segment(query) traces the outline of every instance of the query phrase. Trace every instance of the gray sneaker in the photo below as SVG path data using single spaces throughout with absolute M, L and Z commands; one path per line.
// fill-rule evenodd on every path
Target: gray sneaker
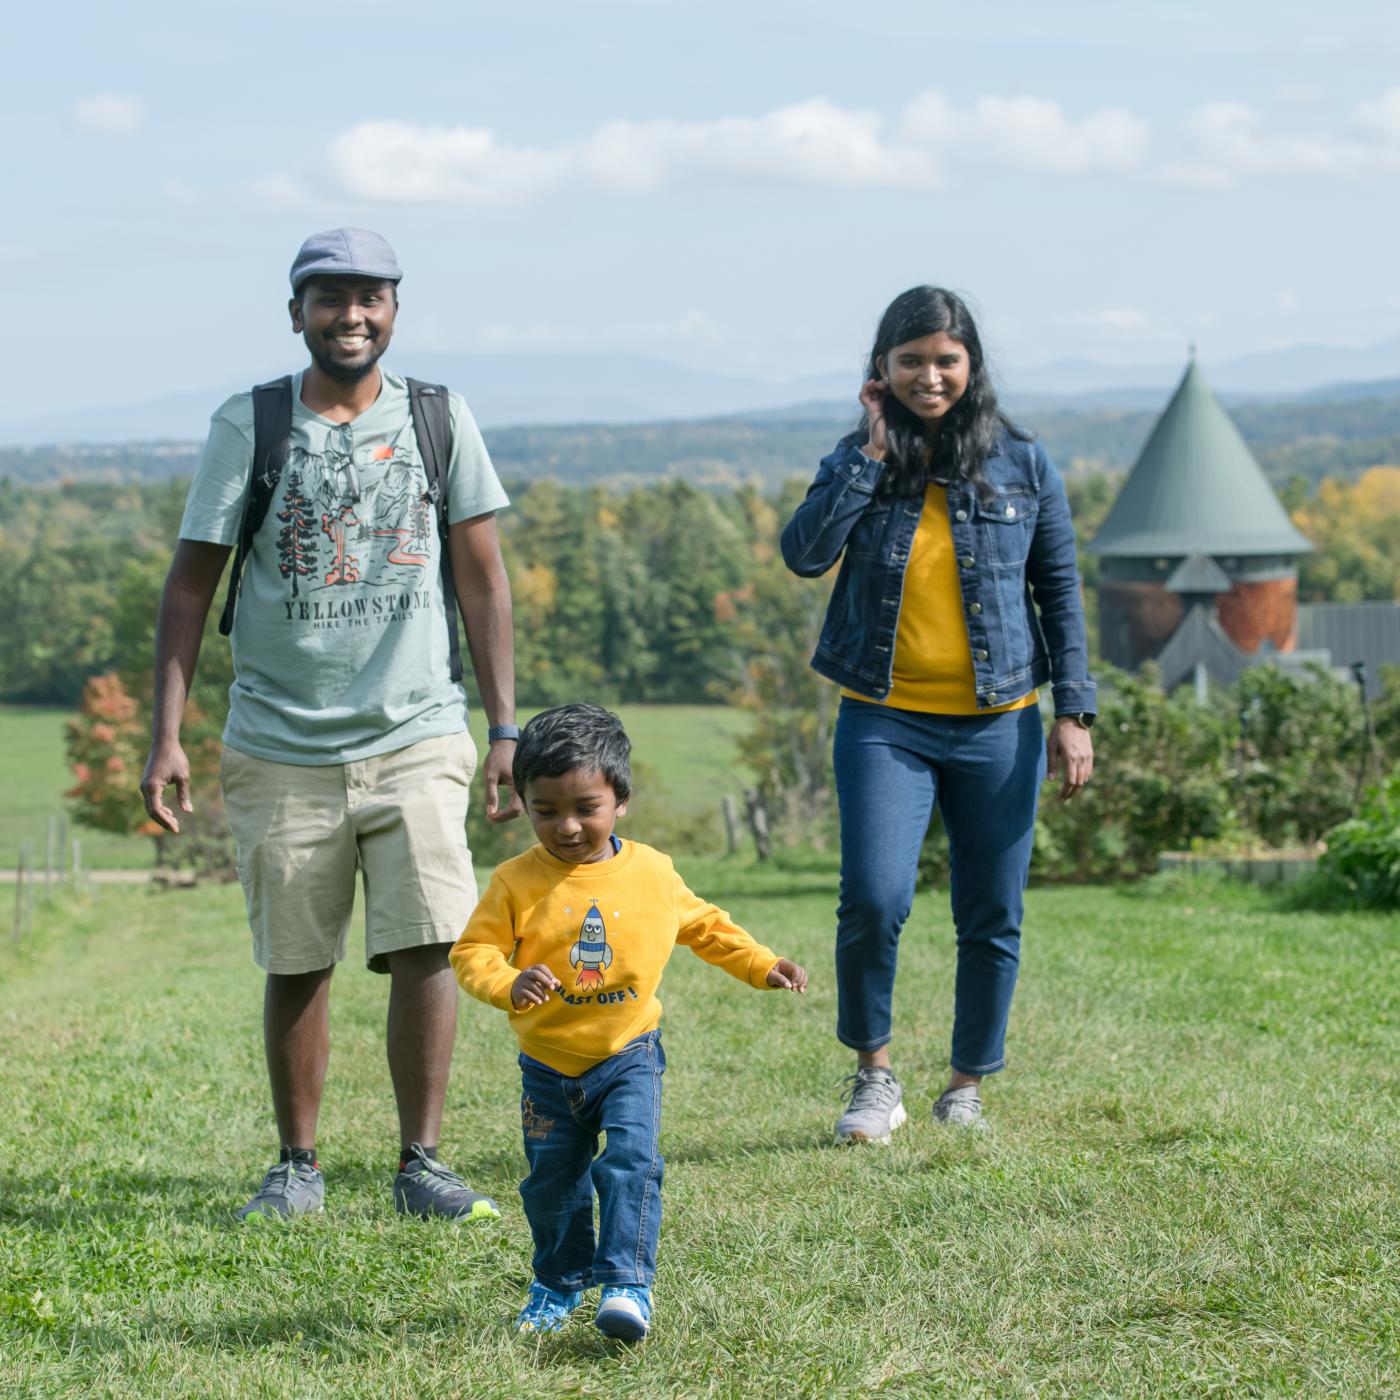
M 247 1204 L 237 1211 L 237 1217 L 244 1221 L 257 1217 L 276 1217 L 285 1218 L 318 1212 L 323 1209 L 324 1179 L 319 1167 L 304 1162 L 282 1161 L 269 1168 L 259 1190 Z
M 413 1143 L 408 1157 L 395 1178 L 393 1192 L 396 1210 L 425 1217 L 434 1216 L 458 1220 L 499 1219 L 500 1213 L 493 1201 L 469 1188 L 461 1176 L 449 1170 L 436 1160 L 427 1156 L 420 1144 Z
M 890 1070 L 876 1067 L 859 1069 L 843 1083 L 849 1085 L 848 1106 L 836 1126 L 836 1144 L 876 1142 L 889 1143 L 893 1130 L 906 1121 L 907 1116 L 902 1104 L 902 1091 L 899 1082 Z
M 978 1085 L 966 1085 L 955 1089 L 946 1089 L 933 1106 L 932 1115 L 935 1122 L 984 1131 L 988 1125 L 983 1113 Z

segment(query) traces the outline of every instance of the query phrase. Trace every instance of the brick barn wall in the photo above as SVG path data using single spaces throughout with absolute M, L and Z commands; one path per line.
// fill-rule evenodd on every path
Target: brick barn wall
M 1297 641 L 1297 580 L 1294 576 L 1256 582 L 1236 581 L 1230 592 L 1216 599 L 1217 614 L 1223 629 L 1237 645 L 1247 652 L 1255 652 L 1266 638 L 1281 651 L 1293 651 Z
M 1160 582 L 1112 580 L 1101 577 L 1097 586 L 1099 605 L 1099 649 L 1105 660 L 1123 669 L 1134 670 L 1161 650 L 1182 622 L 1183 610 L 1179 596 L 1167 591 Z

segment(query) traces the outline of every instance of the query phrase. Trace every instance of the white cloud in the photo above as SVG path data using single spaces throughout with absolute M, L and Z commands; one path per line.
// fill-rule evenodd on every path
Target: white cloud
M 565 177 L 569 170 L 562 151 L 554 153 L 501 146 L 487 128 L 421 126 L 401 121 L 385 120 L 361 123 L 335 137 L 328 150 L 331 176 L 347 194 L 375 202 L 478 203 L 509 201 L 534 195 Z
M 921 153 L 886 144 L 881 138 L 882 119 L 874 112 L 843 109 L 821 98 L 775 110 L 758 118 L 731 118 L 702 123 L 609 123 L 583 144 L 584 167 L 603 184 L 652 189 L 689 170 L 729 178 L 856 186 L 927 183 L 932 173 Z
M 1400 155 L 1400 87 L 1394 87 L 1387 90 L 1377 101 L 1360 105 L 1356 110 L 1356 124 L 1363 137 L 1368 139 L 1393 159 Z
M 966 109 L 955 108 L 940 93 L 930 92 L 918 96 L 905 111 L 904 128 L 908 138 L 946 165 L 972 169 L 986 165 L 1069 174 L 1132 169 L 1142 161 L 1149 136 L 1146 123 L 1122 108 L 1104 109 L 1078 121 L 1071 120 L 1057 103 L 1037 97 L 983 97 Z
M 1317 176 L 1361 176 L 1400 168 L 1400 88 L 1390 88 L 1376 101 L 1356 106 L 1346 131 L 1304 135 L 1270 131 L 1260 113 L 1243 103 L 1211 102 L 1190 113 L 1183 123 L 1184 150 L 1180 159 L 1164 168 L 1164 177 L 1182 183 L 1222 188 L 1232 186 L 1244 177 L 1262 175 Z
M 100 93 L 76 102 L 71 109 L 71 119 L 74 126 L 85 133 L 114 136 L 129 136 L 139 129 L 144 120 L 144 106 L 140 99 L 127 95 L 112 93 Z
M 1400 168 L 1400 88 L 1391 88 L 1331 130 L 1289 131 L 1240 101 L 1212 102 L 1188 112 L 1175 131 L 1156 138 L 1143 118 L 1122 107 L 1101 108 L 1076 117 L 1055 101 L 1033 95 L 985 96 L 959 106 L 937 90 L 917 94 L 893 124 L 874 111 L 815 98 L 760 114 L 703 121 L 611 121 L 574 139 L 551 144 L 511 145 L 486 126 L 420 124 L 392 119 L 362 122 L 333 137 L 319 177 L 273 174 L 249 187 L 254 200 L 293 208 L 299 195 L 375 203 L 472 207 L 513 206 L 577 190 L 645 192 L 694 183 L 759 183 L 853 189 L 932 189 L 1014 171 L 1066 177 L 1105 174 L 1224 189 L 1255 176 L 1365 176 Z
M 1078 174 L 1098 169 L 1126 170 L 1140 163 L 1147 141 L 1147 126 L 1127 111 L 1109 108 L 1074 121 L 1055 103 L 1033 97 L 985 98 L 968 108 L 957 108 L 932 91 L 911 102 L 898 131 L 891 137 L 878 113 L 814 99 L 755 116 L 699 122 L 617 121 L 604 124 L 581 140 L 552 147 L 513 147 L 500 142 L 489 127 L 427 126 L 392 120 L 364 122 L 336 136 L 329 147 L 330 176 L 343 193 L 374 202 L 482 205 L 521 202 L 568 185 L 644 192 L 694 178 L 855 188 L 933 188 L 955 177 L 1008 168 Z

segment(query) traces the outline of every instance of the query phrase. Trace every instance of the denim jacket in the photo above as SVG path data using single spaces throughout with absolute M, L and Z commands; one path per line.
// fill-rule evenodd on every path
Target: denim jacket
M 984 470 L 995 495 L 984 505 L 970 485 L 956 480 L 947 486 L 948 507 L 974 671 L 978 709 L 1007 704 L 1050 681 L 1056 715 L 1095 712 L 1097 690 L 1090 676 L 1074 534 L 1063 480 L 1041 446 L 1005 435 Z M 784 561 L 798 576 L 817 577 L 842 560 L 812 664 L 821 675 L 879 701 L 890 693 L 895 641 L 906 567 L 923 504 L 923 493 L 910 497 L 877 496 L 876 488 L 885 464 L 865 456 L 850 436 L 822 461 L 816 479 L 780 537 Z

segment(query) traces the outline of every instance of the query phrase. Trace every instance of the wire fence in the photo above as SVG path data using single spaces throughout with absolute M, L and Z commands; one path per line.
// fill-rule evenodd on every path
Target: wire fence
M 17 942 L 32 930 L 36 904 L 53 898 L 58 891 L 67 888 L 87 889 L 88 879 L 83 863 L 81 838 L 71 834 L 67 815 L 52 815 L 47 819 L 46 830 L 38 840 L 20 843 L 16 855 L 12 924 L 12 941 Z

